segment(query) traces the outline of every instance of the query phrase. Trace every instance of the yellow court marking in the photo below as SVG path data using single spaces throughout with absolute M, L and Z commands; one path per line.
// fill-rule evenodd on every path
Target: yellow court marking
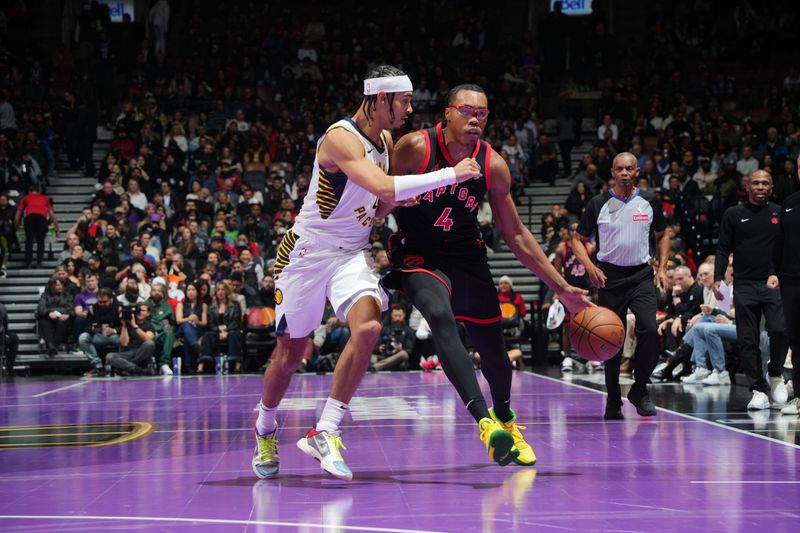
M 111 432 L 88 432 L 66 433 L 28 434 L 16 435 L 5 435 L 0 438 L 5 439 L 22 438 L 45 437 L 54 437 L 77 436 L 109 435 L 116 435 L 127 434 L 127 431 L 115 431 Z
M 22 442 L 0 443 L 0 449 L 39 447 L 62 447 L 77 446 L 94 447 L 115 445 L 136 440 L 152 433 L 155 429 L 155 425 L 148 422 L 115 422 L 111 423 L 81 424 L 46 425 L 38 426 L 16 426 L 0 428 L 0 441 L 6 441 L 12 439 L 30 439 L 34 442 Z M 62 437 L 89 437 L 85 440 L 71 441 L 58 441 Z

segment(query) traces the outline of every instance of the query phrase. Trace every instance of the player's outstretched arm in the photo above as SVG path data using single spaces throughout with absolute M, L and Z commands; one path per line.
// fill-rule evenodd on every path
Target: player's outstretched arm
M 474 159 L 465 159 L 452 168 L 447 168 L 420 175 L 403 176 L 399 175 L 389 176 L 381 169 L 367 159 L 363 146 L 356 136 L 342 127 L 329 132 L 319 148 L 318 156 L 321 167 L 330 172 L 342 171 L 355 183 L 376 195 L 380 200 L 397 202 L 411 198 L 430 190 L 480 177 L 480 167 Z
M 509 247 L 523 265 L 535 274 L 555 292 L 559 299 L 571 312 L 575 313 L 590 305 L 586 298 L 588 291 L 569 285 L 549 261 L 537 240 L 521 220 L 510 193 L 511 176 L 507 165 L 500 155 L 492 149 L 490 159 L 491 177 L 489 200 L 498 228 Z

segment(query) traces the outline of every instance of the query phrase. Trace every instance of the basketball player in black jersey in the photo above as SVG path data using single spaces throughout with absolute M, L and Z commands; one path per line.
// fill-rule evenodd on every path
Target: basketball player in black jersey
M 511 177 L 507 164 L 500 155 L 481 139 L 489 113 L 486 93 L 478 85 L 455 86 L 448 94 L 445 121 L 432 128 L 407 135 L 398 142 L 391 158 L 391 168 L 398 173 L 423 173 L 433 169 L 453 166 L 466 157 L 476 159 L 481 167 L 483 178 L 434 190 L 420 196 L 417 206 L 400 208 L 397 213 L 399 232 L 392 240 L 390 250 L 395 269 L 383 279 L 386 287 L 404 291 L 429 324 L 443 370 L 479 426 L 481 436 L 491 459 L 503 465 L 513 462 L 528 466 L 536 461 L 535 455 L 515 424 L 516 415 L 510 406 L 512 367 L 505 351 L 498 298 L 488 264 L 485 245 L 481 240 L 476 214 L 482 198 L 488 192 L 489 203 L 502 236 L 522 263 L 553 289 L 564 304 L 574 313 L 587 306 L 587 291 L 569 285 L 550 263 L 536 239 L 521 221 L 510 193 Z M 481 392 L 472 363 L 458 333 L 456 320 L 463 321 L 476 350 L 481 354 L 481 370 L 489 384 L 494 407 L 489 409 Z

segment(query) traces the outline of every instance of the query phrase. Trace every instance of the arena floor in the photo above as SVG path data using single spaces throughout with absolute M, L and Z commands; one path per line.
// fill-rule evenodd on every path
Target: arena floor
M 0 385 L 0 527 L 2 531 L 316 531 L 585 531 L 795 531 L 800 515 L 800 423 L 797 418 L 768 413 L 748 414 L 744 407 L 750 394 L 742 387 L 706 390 L 677 386 L 658 386 L 654 399 L 661 408 L 656 419 L 641 420 L 626 402 L 624 422 L 601 421 L 605 396 L 596 390 L 601 376 L 575 374 L 567 381 L 527 372 L 514 374 L 514 405 L 539 458 L 535 467 L 500 467 L 488 462 L 475 426 L 442 373 L 373 373 L 366 376 L 344 427 L 345 458 L 355 474 L 353 482 L 341 482 L 325 474 L 293 444 L 315 420 L 330 384 L 331 376 L 299 375 L 294 379 L 281 411 L 281 476 L 261 482 L 251 472 L 253 408 L 258 400 L 260 376 L 247 376 L 37 381 L 23 379 Z

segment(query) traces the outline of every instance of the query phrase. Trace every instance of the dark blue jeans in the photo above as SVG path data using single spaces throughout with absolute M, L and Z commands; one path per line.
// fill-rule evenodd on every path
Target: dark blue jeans
M 177 338 L 181 338 L 183 341 L 183 354 L 184 360 L 183 365 L 187 367 L 194 368 L 196 361 L 196 353 L 195 348 L 199 340 L 203 335 L 203 328 L 197 326 L 189 322 L 185 322 L 178 327 L 177 332 Z

